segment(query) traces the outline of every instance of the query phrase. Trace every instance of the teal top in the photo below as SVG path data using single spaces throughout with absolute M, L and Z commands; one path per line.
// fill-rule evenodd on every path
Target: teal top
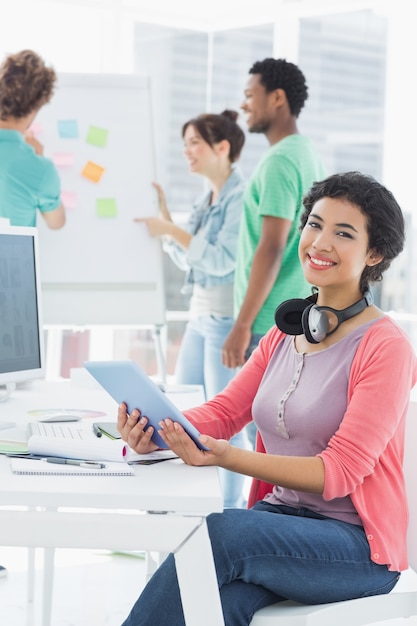
M 56 209 L 61 205 L 60 194 L 60 181 L 58 173 L 52 161 L 35 153 L 33 147 L 28 144 L 21 133 L 15 130 L 0 129 L 0 217 L 8 218 L 12 225 L 23 226 L 35 226 L 37 211 L 48 212 Z
M 243 216 L 240 226 L 235 277 L 234 302 L 236 316 L 238 314 L 246 293 L 255 250 L 260 240 L 263 216 L 270 216 L 291 220 L 292 223 L 277 280 L 257 316 L 251 329 L 254 334 L 264 334 L 274 325 L 274 312 L 279 303 L 291 298 L 306 297 L 311 293 L 311 287 L 305 279 L 298 255 L 298 247 L 300 236 L 299 226 L 300 218 L 303 209 L 302 200 L 314 181 L 322 180 L 326 176 L 325 169 L 311 141 L 302 135 L 293 134 L 272 145 L 258 164 L 245 190 Z

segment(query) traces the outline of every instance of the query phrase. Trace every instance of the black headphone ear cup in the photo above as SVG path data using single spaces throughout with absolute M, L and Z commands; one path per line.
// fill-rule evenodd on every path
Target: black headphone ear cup
M 275 323 L 280 330 L 289 335 L 298 335 L 303 333 L 303 328 L 301 320 L 303 312 L 307 307 L 309 308 L 312 306 L 310 301 L 306 299 L 289 299 L 280 304 L 275 311 Z
M 302 326 L 305 337 L 309 343 L 317 344 L 321 342 L 327 335 L 329 328 L 329 323 L 328 318 L 325 312 L 315 305 L 312 305 L 305 309 L 302 315 Z

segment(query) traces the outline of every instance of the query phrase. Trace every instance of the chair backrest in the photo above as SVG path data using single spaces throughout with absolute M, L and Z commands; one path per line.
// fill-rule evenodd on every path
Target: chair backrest
M 405 444 L 404 469 L 409 510 L 409 523 L 407 539 L 408 545 L 408 557 L 410 566 L 417 571 L 417 482 L 416 478 L 417 474 L 417 398 L 410 403 L 407 419 L 405 435 Z

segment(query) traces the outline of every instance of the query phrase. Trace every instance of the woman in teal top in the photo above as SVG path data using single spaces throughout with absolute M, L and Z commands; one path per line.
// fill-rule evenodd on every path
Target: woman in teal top
M 184 153 L 189 165 L 190 172 L 204 176 L 208 183 L 208 188 L 193 206 L 187 225 L 183 229 L 174 223 L 168 210 L 162 188 L 155 184 L 158 194 L 161 217 L 144 219 L 151 235 L 163 237 L 164 248 L 176 265 L 185 272 L 184 293 L 191 293 L 189 320 L 186 327 L 176 365 L 176 381 L 181 384 L 202 384 L 207 401 L 224 389 L 236 373 L 236 369 L 229 369 L 222 364 L 222 346 L 233 325 L 233 288 L 236 261 L 237 241 L 243 206 L 244 179 L 236 164 L 244 143 L 244 133 L 237 123 L 237 112 L 225 111 L 221 114 L 202 114 L 183 125 Z M 242 506 L 245 502 L 241 491 L 245 480 L 242 476 L 225 471 L 221 473 L 226 507 Z M 233 444 L 245 448 L 247 444 L 246 434 L 242 431 L 233 438 Z
M 49 228 L 56 229 L 61 228 L 65 223 L 65 211 L 60 198 L 60 180 L 53 162 L 43 156 L 43 147 L 29 130 L 39 110 L 51 99 L 56 78 L 55 70 L 46 67 L 42 59 L 33 51 L 24 50 L 6 58 L 0 67 L 0 217 L 8 218 L 13 226 L 35 226 L 38 210 L 42 215 Z

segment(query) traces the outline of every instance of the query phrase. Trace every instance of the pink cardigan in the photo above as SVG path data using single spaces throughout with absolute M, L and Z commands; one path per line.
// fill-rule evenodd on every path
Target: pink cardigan
M 379 564 L 387 564 L 390 570 L 399 571 L 407 568 L 406 534 L 408 517 L 404 480 L 402 470 L 405 420 L 409 403 L 409 394 L 417 379 L 417 359 L 407 337 L 391 318 L 384 317 L 369 328 L 360 343 L 351 366 L 348 390 L 348 406 L 340 426 L 320 455 L 325 465 L 325 480 L 323 497 L 328 500 L 349 495 L 362 521 L 370 547 L 372 560 Z M 273 327 L 265 336 L 249 361 L 223 391 L 212 400 L 201 406 L 184 412 L 203 433 L 219 438 L 229 438 L 238 432 L 252 419 L 251 406 L 265 369 L 283 333 Z M 248 506 L 252 505 L 271 491 L 272 485 L 253 479 Z M 258 433 L 257 450 L 265 453 L 262 440 Z

